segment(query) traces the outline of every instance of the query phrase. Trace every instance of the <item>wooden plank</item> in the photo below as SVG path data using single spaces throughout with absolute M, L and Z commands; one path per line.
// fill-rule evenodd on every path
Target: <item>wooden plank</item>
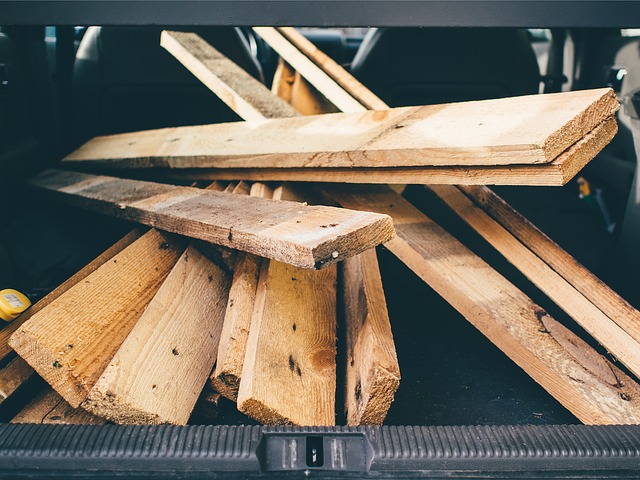
M 0 329 L 0 360 L 5 359 L 13 350 L 8 343 L 10 337 L 17 329 L 34 315 L 44 308 L 72 287 L 84 279 L 99 267 L 108 261 L 132 243 L 142 235 L 142 230 L 138 229 L 134 229 L 119 241 L 100 255 L 95 259 L 44 297 L 16 319 L 7 325 Z
M 579 419 L 586 424 L 626 424 L 640 422 L 640 386 L 555 320 L 488 265 L 405 200 L 386 187 L 340 186 L 325 186 L 328 194 L 346 207 L 372 210 L 391 215 L 397 228 L 397 237 L 385 246 L 444 298 L 501 350 Z
M 212 180 L 219 179 L 241 179 L 251 181 L 283 181 L 370 184 L 427 184 L 560 186 L 564 185 L 570 180 L 610 142 L 617 132 L 617 122 L 612 118 L 601 124 L 552 162 L 547 164 L 480 167 L 348 168 L 250 169 L 249 168 L 227 169 L 209 169 L 161 170 L 157 172 L 159 178 L 165 178 L 177 180 L 188 178 Z M 149 170 L 136 172 L 146 177 L 152 174 Z
M 588 299 L 577 290 L 566 280 L 486 213 L 461 191 L 452 186 L 432 186 L 431 190 L 441 199 L 463 220 L 467 223 L 534 284 L 581 326 L 634 374 L 640 377 L 640 336 L 632 336 L 613 321 Z M 638 331 L 639 326 L 635 325 L 635 330 Z
M 236 401 L 246 352 L 250 326 L 255 302 L 259 275 L 262 258 L 251 254 L 242 254 L 236 263 L 227 306 L 225 314 L 215 368 L 211 375 L 209 384 L 215 390 L 232 401 Z M 271 198 L 272 192 L 268 186 L 258 183 L 253 183 L 250 194 L 262 198 Z
M 14 393 L 33 376 L 34 371 L 24 360 L 19 357 L 16 357 L 0 370 L 0 404 L 1 404 Z
M 485 187 L 462 188 L 460 189 L 489 215 L 558 274 L 625 331 L 635 339 L 640 339 L 640 312 L 631 305 L 540 230 L 490 189 Z
M 375 250 L 372 249 L 342 263 L 341 282 L 343 289 L 343 298 L 346 329 L 346 361 L 345 410 L 348 425 L 380 425 L 384 420 L 393 400 L 400 383 L 400 371 Z
M 186 187 L 182 187 L 71 172 L 48 170 L 30 180 L 29 184 L 60 200 L 95 211 L 134 221 L 195 238 L 285 262 L 304 268 L 321 268 L 359 253 L 391 238 L 394 234 L 391 219 L 386 216 L 331 207 L 305 205 L 295 202 L 275 201 Z
M 74 408 L 70 405 L 53 389 L 47 387 L 40 392 L 32 401 L 11 420 L 11 423 L 59 424 L 62 425 L 81 424 L 94 425 L 101 425 L 107 423 L 106 419 L 98 417 L 80 408 Z
M 229 290 L 229 279 L 223 270 L 200 253 L 192 246 L 188 246 L 130 333 L 91 390 L 82 407 L 93 413 L 118 423 L 133 424 L 154 424 L 167 423 L 179 425 L 186 424 L 215 362 Z
M 331 102 L 340 110 L 346 112 L 360 112 L 365 110 L 358 100 L 344 90 L 339 84 L 295 47 L 279 32 L 275 28 L 269 27 L 253 27 L 253 30 L 290 65 L 312 84 Z
M 273 96 L 263 84 L 248 74 L 244 70 L 221 53 L 195 33 L 168 31 L 164 30 L 161 35 L 160 45 L 168 51 L 205 85 L 243 118 L 247 120 L 258 120 L 263 118 L 280 117 L 292 117 L 297 115 L 295 109 L 283 101 Z M 236 93 L 243 92 L 242 96 Z
M 276 261 L 263 261 L 262 264 L 237 401 L 239 410 L 265 424 L 335 425 L 336 362 L 336 283 L 337 277 L 335 265 L 320 271 L 304 270 Z M 285 198 L 292 193 L 285 189 L 283 194 Z
M 364 107 L 370 110 L 384 110 L 390 108 L 385 103 L 335 61 L 302 35 L 294 27 L 278 27 L 277 30 L 283 37 L 328 75 Z
M 75 408 L 83 401 L 139 318 L 147 304 L 155 294 L 184 249 L 174 238 L 155 230 L 151 230 L 131 244 L 33 316 L 18 329 L 9 340 L 9 345 L 69 403 Z
M 221 394 L 210 391 L 206 388 L 205 388 L 198 399 L 192 413 L 192 418 L 194 418 L 205 420 L 213 420 L 219 416 Z
M 178 168 L 308 168 L 523 165 L 549 163 L 615 113 L 619 106 L 612 89 L 590 90 L 428 106 L 395 108 L 383 111 L 370 111 L 159 129 L 93 138 L 64 159 L 65 163 L 84 167 L 139 168 L 159 167 Z

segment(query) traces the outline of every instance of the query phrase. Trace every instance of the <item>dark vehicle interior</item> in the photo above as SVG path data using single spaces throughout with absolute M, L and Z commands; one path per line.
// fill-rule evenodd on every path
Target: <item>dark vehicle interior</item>
M 364 458 L 355 461 L 351 476 L 438 478 L 631 478 L 640 472 L 640 433 L 637 429 L 584 431 L 572 430 L 580 422 L 492 344 L 442 298 L 383 247 L 377 249 L 403 379 L 382 429 L 264 429 L 229 404 L 222 402 L 214 433 L 203 428 L 208 423 L 194 415 L 188 427 L 103 427 L 102 432 L 81 427 L 59 430 L 43 426 L 0 433 L 0 474 L 3 478 L 159 476 L 178 478 L 283 474 L 286 468 L 272 466 L 269 459 L 280 446 L 263 433 L 282 432 L 303 438 L 309 434 L 347 439 Z M 45 9 L 30 21 L 18 2 L 8 2 L 5 19 L 0 12 L 0 190 L 0 287 L 17 288 L 36 302 L 129 231 L 131 224 L 44 202 L 22 184 L 23 179 L 53 164 L 93 136 L 174 126 L 238 121 L 239 117 L 159 46 L 160 32 L 167 27 L 196 32 L 269 88 L 277 65 L 277 54 L 249 28 L 255 14 L 233 10 L 214 26 L 147 19 L 99 22 L 100 11 L 85 10 L 90 23 L 75 22 L 83 12 L 55 14 L 55 8 Z M 439 17 L 411 17 L 404 7 L 386 23 L 381 9 L 366 14 L 379 17 L 349 22 L 355 16 L 321 18 L 320 26 L 299 28 L 301 32 L 391 106 L 425 105 L 612 86 L 621 101 L 640 88 L 640 30 L 629 29 L 635 7 L 612 19 L 592 6 L 561 26 L 539 23 L 539 11 L 515 21 L 516 11 L 507 9 L 508 18 L 493 22 L 480 15 L 475 21 L 438 22 Z M 640 309 L 639 206 L 635 203 L 636 149 L 633 139 L 634 123 L 623 107 L 618 114 L 619 131 L 612 143 L 565 187 L 495 187 L 496 192 L 635 307 Z M 604 349 L 481 238 L 420 185 L 410 185 L 402 194 L 477 253 L 539 304 L 604 354 Z M 45 383 L 36 379 L 0 406 L 0 432 Z M 578 177 L 584 178 L 603 201 L 595 206 L 581 199 Z M 335 474 L 329 463 L 316 469 L 302 461 L 296 473 L 316 477 Z M 295 8 L 280 18 L 283 25 L 314 25 Z M 9 440 L 23 443 L 21 460 L 16 460 Z M 513 455 L 508 469 L 495 459 Z M 204 445 L 207 434 L 221 443 Z M 277 24 L 265 11 L 264 24 Z M 340 412 L 335 425 L 346 424 Z M 125 455 L 136 461 L 118 463 Z M 64 465 L 65 454 L 74 466 Z

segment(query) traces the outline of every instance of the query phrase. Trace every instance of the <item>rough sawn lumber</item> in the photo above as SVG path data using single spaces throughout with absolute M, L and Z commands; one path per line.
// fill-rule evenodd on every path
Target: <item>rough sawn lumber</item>
M 121 168 L 152 167 L 185 168 L 280 168 L 462 166 L 524 165 L 549 163 L 615 113 L 620 106 L 611 88 L 580 91 L 428 106 L 395 108 L 387 110 L 332 114 L 150 130 L 94 138 L 66 157 L 65 164 L 79 164 L 84 168 L 99 167 Z
M 326 185 L 326 192 L 346 207 L 368 209 L 391 215 L 396 225 L 397 237 L 384 245 L 435 290 L 491 341 L 573 414 L 586 424 L 627 424 L 640 422 L 640 386 L 578 337 L 560 324 L 508 281 L 403 198 L 386 187 L 349 187 Z
M 62 201 L 88 209 L 145 224 L 183 235 L 285 262 L 304 268 L 321 268 L 354 255 L 388 240 L 394 235 L 391 219 L 387 216 L 332 207 L 312 206 L 295 202 L 268 200 L 189 187 L 183 187 L 57 170 L 48 170 L 31 179 L 29 184 Z

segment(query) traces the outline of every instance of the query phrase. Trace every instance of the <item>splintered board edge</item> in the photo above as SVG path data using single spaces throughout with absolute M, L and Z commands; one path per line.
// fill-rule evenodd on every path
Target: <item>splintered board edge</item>
M 28 184 L 67 203 L 94 211 L 156 227 L 164 230 L 270 258 L 304 268 L 320 269 L 392 239 L 395 233 L 390 217 L 374 213 L 285 201 L 277 201 L 199 189 L 58 170 L 47 170 L 29 180 Z

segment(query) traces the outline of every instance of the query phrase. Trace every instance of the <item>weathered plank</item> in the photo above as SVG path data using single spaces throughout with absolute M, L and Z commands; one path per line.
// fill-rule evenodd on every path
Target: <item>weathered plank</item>
M 259 275 L 262 258 L 251 254 L 242 254 L 236 263 L 223 325 L 215 368 L 210 378 L 210 384 L 213 389 L 232 401 L 236 401 L 246 352 L 250 326 L 255 302 Z M 271 198 L 272 192 L 268 186 L 258 183 L 254 183 L 251 188 L 251 195 L 263 198 Z
M 75 408 L 79 406 L 105 369 L 168 274 L 184 249 L 174 238 L 152 229 L 109 260 L 34 315 L 13 334 L 8 344 L 69 403 Z
M 588 299 L 577 290 L 566 280 L 486 213 L 461 191 L 452 186 L 432 186 L 431 190 L 463 220 L 468 224 L 535 285 L 581 326 L 634 374 L 640 377 L 640 336 L 636 337 L 632 336 L 613 321 Z
M 229 280 L 223 270 L 200 253 L 192 246 L 188 246 L 130 333 L 91 390 L 82 407 L 93 413 L 118 423 L 135 424 L 156 424 L 161 423 L 186 424 L 215 362 L 229 290 Z
M 291 27 L 278 27 L 277 30 L 281 35 L 335 81 L 341 87 L 363 106 L 370 110 L 383 110 L 389 108 L 386 104 L 336 62 L 295 29 Z
M 243 168 L 229 169 L 184 169 L 158 170 L 158 177 L 179 180 L 184 178 L 209 180 L 222 179 L 239 179 L 255 181 L 286 181 L 375 184 L 395 183 L 400 184 L 430 184 L 562 186 L 570 180 L 610 142 L 617 132 L 617 122 L 612 117 L 598 126 L 552 162 L 547 164 L 529 165 L 463 167 L 428 167 L 354 168 L 288 168 L 258 169 Z M 153 172 L 147 170 L 140 172 L 147 177 Z
M 312 206 L 294 202 L 268 200 L 188 187 L 182 187 L 56 170 L 48 170 L 30 180 L 29 184 L 63 201 L 95 211 L 106 213 L 173 232 L 292 264 L 304 268 L 321 268 L 359 253 L 391 238 L 394 234 L 391 219 L 381 215 L 332 207 Z
M 18 390 L 18 388 L 27 382 L 34 375 L 34 371 L 21 357 L 17 357 L 12 360 L 0 370 L 0 404 L 1 404 Z
M 397 237 L 385 246 L 443 297 L 492 342 L 579 419 L 586 424 L 601 424 L 638 423 L 640 419 L 640 386 L 616 367 L 602 357 L 578 337 L 553 319 L 548 314 L 488 265 L 405 200 L 386 187 L 326 186 L 327 193 L 346 207 L 368 209 L 391 215 L 396 225 Z
M 280 118 L 297 116 L 297 112 L 290 105 L 274 96 L 269 91 L 263 84 L 248 74 L 244 70 L 221 53 L 195 33 L 171 31 L 163 31 L 160 40 L 160 44 L 179 61 L 197 78 L 243 118 L 247 120 L 258 120 L 264 118 L 278 117 Z M 242 95 L 237 94 L 242 91 Z
M 99 267 L 108 261 L 141 236 L 143 232 L 139 229 L 134 229 L 119 241 L 108 249 L 55 289 L 32 306 L 25 312 L 12 322 L 0 329 L 0 360 L 4 359 L 12 350 L 8 343 L 10 337 L 21 325 L 72 287 L 84 279 Z
M 360 102 L 342 88 L 339 84 L 299 50 L 296 46 L 292 45 L 283 35 L 274 28 L 270 27 L 255 27 L 252 29 L 292 67 L 317 88 L 319 92 L 338 108 L 339 110 L 347 112 L 353 112 L 364 111 L 365 109 Z
M 640 312 L 631 305 L 557 244 L 490 189 L 485 187 L 461 188 L 461 190 L 495 220 L 499 223 L 524 245 L 534 253 L 619 326 L 636 339 L 640 339 Z
M 550 163 L 620 108 L 612 89 L 591 90 L 417 107 L 405 107 L 386 110 L 335 114 L 159 129 L 94 138 L 65 158 L 65 163 L 89 168 L 98 166 L 116 168 L 155 167 L 184 168 L 308 168 L 527 165 Z
M 400 382 L 400 371 L 375 250 L 372 249 L 342 263 L 341 282 L 343 289 L 343 299 L 346 328 L 346 361 L 345 410 L 348 425 L 381 425 L 386 416 Z
M 336 270 L 335 265 L 320 271 L 304 270 L 279 262 L 264 260 L 262 264 L 237 401 L 240 411 L 266 424 L 335 425 L 336 356 Z M 290 190 L 282 189 L 284 197 L 291 194 Z
M 80 424 L 101 425 L 107 423 L 106 419 L 98 417 L 88 412 L 81 408 L 74 408 L 70 405 L 54 390 L 49 387 L 44 389 L 11 420 L 11 423 L 59 424 L 61 425 Z

